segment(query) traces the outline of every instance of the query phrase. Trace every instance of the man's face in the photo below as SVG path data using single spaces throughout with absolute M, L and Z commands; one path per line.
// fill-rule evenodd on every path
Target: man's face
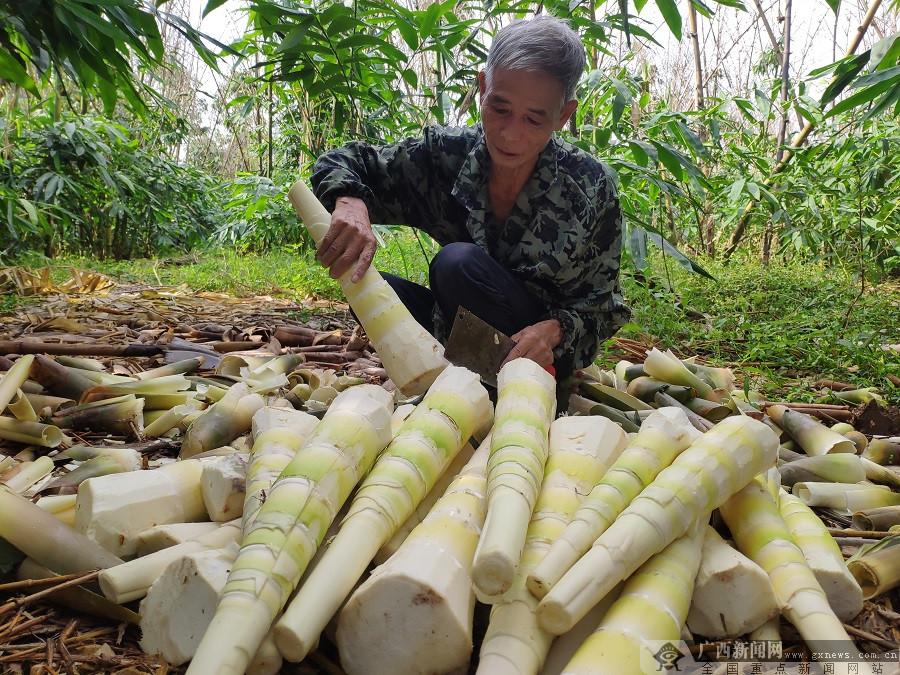
M 563 102 L 564 94 L 561 83 L 553 77 L 543 72 L 496 68 L 489 79 L 484 72 L 479 73 L 479 79 L 482 123 L 486 142 L 493 164 L 506 169 L 531 168 L 553 133 L 565 125 L 577 105 L 576 101 Z

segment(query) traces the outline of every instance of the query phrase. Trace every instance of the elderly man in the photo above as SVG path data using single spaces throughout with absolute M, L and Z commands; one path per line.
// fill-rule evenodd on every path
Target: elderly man
M 384 275 L 416 319 L 443 342 L 459 304 L 513 338 L 516 344 L 508 358 L 527 357 L 555 372 L 560 379 L 591 363 L 602 340 L 612 335 L 629 316 L 618 287 L 622 216 L 610 170 L 588 154 L 554 137 L 576 110 L 575 87 L 585 65 L 584 49 L 576 33 L 560 20 L 543 16 L 509 25 L 497 33 L 479 78 L 481 124 L 462 128 L 427 127 L 424 136 L 378 147 L 357 141 L 320 157 L 311 178 L 316 195 L 333 214 L 329 231 L 318 248 L 318 259 L 337 278 L 352 268 L 354 281 L 362 277 L 377 249 L 370 222 L 411 225 L 428 233 L 443 246 L 430 264 L 430 289 L 392 275 Z

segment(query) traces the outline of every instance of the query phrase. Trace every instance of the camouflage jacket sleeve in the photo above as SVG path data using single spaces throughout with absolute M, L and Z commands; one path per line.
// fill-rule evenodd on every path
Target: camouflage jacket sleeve
M 471 141 L 466 137 L 449 135 L 440 127 L 430 126 L 425 129 L 423 136 L 385 145 L 375 145 L 356 141 L 325 153 L 316 162 L 311 180 L 314 193 L 329 211 L 333 211 L 337 197 L 350 196 L 362 199 L 366 204 L 371 222 L 385 224 L 406 224 L 425 231 L 442 244 L 469 238 L 462 225 L 466 220 L 452 211 L 462 209 L 450 196 L 450 189 Z
M 614 334 L 630 318 L 630 311 L 624 303 L 619 284 L 619 273 L 622 232 L 622 217 L 619 202 L 613 182 L 607 170 L 605 184 L 598 192 L 595 216 L 586 248 L 579 261 L 573 261 L 580 268 L 582 275 L 558 289 L 561 301 L 548 308 L 547 318 L 559 320 L 563 335 L 562 341 L 553 352 L 558 371 L 566 372 L 592 364 L 601 342 Z

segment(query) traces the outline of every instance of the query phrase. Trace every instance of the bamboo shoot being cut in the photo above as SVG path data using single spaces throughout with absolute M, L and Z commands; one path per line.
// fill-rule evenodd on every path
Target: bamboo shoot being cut
M 419 324 L 415 320 L 393 290 L 374 267 L 370 266 L 358 283 L 351 282 L 352 272 L 348 271 L 340 279 L 342 290 L 379 355 L 390 378 L 405 395 L 423 394 L 448 363 L 444 357 L 442 345 Z M 299 218 L 303 221 L 318 246 L 330 227 L 331 217 L 303 180 L 294 184 L 289 193 L 289 197 Z

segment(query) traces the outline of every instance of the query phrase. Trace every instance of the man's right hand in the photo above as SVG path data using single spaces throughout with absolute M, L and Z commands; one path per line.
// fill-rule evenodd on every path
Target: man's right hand
M 336 280 L 350 269 L 355 268 L 350 281 L 357 283 L 365 273 L 374 258 L 377 247 L 377 243 L 371 225 L 367 208 L 363 200 L 353 197 L 339 197 L 336 202 L 329 229 L 318 246 L 317 259 L 321 264 L 330 270 L 330 276 Z

